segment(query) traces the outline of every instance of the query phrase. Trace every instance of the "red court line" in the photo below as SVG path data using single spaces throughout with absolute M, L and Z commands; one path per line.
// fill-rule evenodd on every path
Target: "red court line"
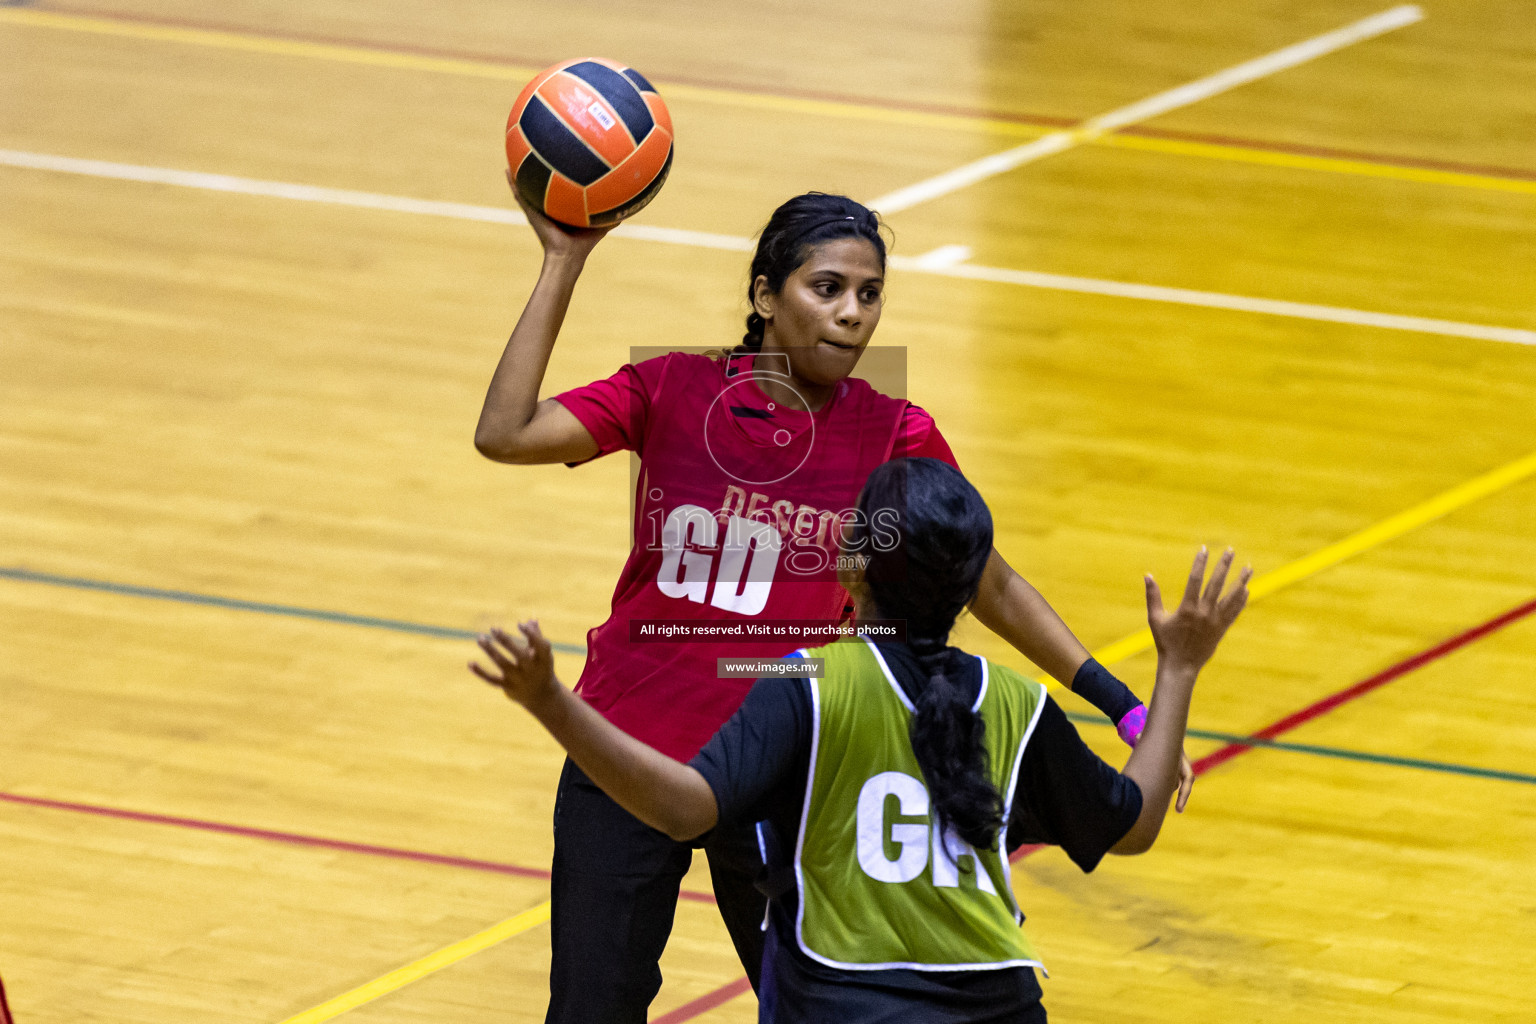
M 1340 706 L 1445 656 L 1531 614 L 1536 611 L 1536 600 L 1532 600 L 1436 645 L 1354 685 L 1322 699 L 1252 734 L 1252 738 L 1258 740 L 1273 739 Z M 1198 776 L 1253 748 L 1240 742 L 1229 744 L 1194 762 L 1193 769 Z
M 493 53 L 416 45 L 391 40 L 386 42 L 367 38 L 272 30 L 264 27 L 198 19 L 155 16 L 76 5 L 47 3 L 34 7 L 53 13 L 78 15 L 160 27 L 226 32 L 271 39 L 368 49 L 380 52 L 517 67 L 546 67 L 565 57 L 537 57 L 500 51 Z M 778 97 L 858 105 L 887 110 L 984 118 L 1041 127 L 1066 128 L 1078 124 L 1082 119 L 1017 112 L 997 112 L 966 106 L 895 101 L 882 97 L 843 94 L 778 86 L 771 89 L 730 81 L 672 74 L 652 75 L 646 70 L 647 76 L 660 82 Z
M 1376 674 L 1301 709 L 1251 734 L 1253 740 L 1270 740 L 1449 654 L 1531 614 L 1536 611 L 1536 600 L 1532 600 L 1404 660 Z M 1194 762 L 1191 767 L 1198 777 L 1254 747 L 1249 744 L 1235 741 Z M 1020 846 L 1009 857 L 1013 863 L 1042 849 L 1043 845 Z
M 84 813 L 142 823 L 167 825 L 203 831 L 333 850 L 469 869 L 527 878 L 550 879 L 550 871 L 506 863 L 469 858 L 264 829 L 205 820 L 0 792 L 0 801 L 48 809 Z M 682 889 L 680 899 L 712 904 L 716 902 L 712 894 Z
M 1400 677 L 1414 671 L 1536 611 L 1535 599 L 1407 659 L 1371 677 L 1310 705 L 1252 734 L 1254 739 L 1272 739 Z M 742 977 L 649 1023 L 652 1024 L 681 1024 L 702 1014 L 747 991 L 750 987 L 748 980 Z M 1252 747 L 1235 742 L 1193 763 L 1193 768 L 1197 777 Z M 1011 855 L 1009 860 L 1016 862 L 1042 849 L 1044 845 L 1019 846 Z
M 678 1024 L 692 1019 L 750 990 L 751 986 L 748 978 L 743 976 L 711 992 L 650 1021 L 649 1024 Z
M 472 869 L 529 878 L 549 879 L 549 871 L 502 863 L 202 820 L 0 792 L 0 800 L 22 805 L 84 813 L 144 823 L 168 825 L 314 847 Z M 1406 659 L 1373 676 L 1314 703 L 1250 735 L 1256 740 L 1272 739 L 1536 612 L 1536 600 L 1532 600 Z M 749 981 L 743 976 L 652 1021 L 651 1024 L 682 1024 L 750 990 Z M 1197 777 L 1252 748 L 1243 743 L 1232 743 L 1193 763 Z M 1017 848 L 1009 859 L 1016 862 L 1044 848 L 1041 844 Z M 711 894 L 682 890 L 680 898 L 698 902 L 715 903 Z
M 515 66 L 543 67 L 555 62 L 553 58 L 430 47 L 352 37 L 277 31 L 245 25 L 196 19 L 158 17 L 77 5 L 48 3 L 36 6 L 40 10 L 166 27 L 228 32 L 274 39 L 371 49 L 382 52 Z M 1023 112 L 991 110 L 981 107 L 896 101 L 883 97 L 834 93 L 777 86 L 771 90 L 737 82 L 659 73 L 652 80 L 698 87 L 864 106 L 889 110 L 979 118 L 1049 128 L 1068 128 L 1080 124 L 1083 119 Z M 1118 134 L 1236 146 L 1278 152 L 1349 159 L 1385 165 L 1413 167 L 1536 181 L 1536 171 L 1462 162 L 1375 153 L 1130 125 Z

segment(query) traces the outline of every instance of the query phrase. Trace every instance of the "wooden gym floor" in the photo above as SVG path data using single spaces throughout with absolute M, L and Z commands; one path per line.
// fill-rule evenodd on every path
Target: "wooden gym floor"
M 672 181 L 631 232 L 606 241 L 591 262 L 549 375 L 550 391 L 609 374 L 634 346 L 731 344 L 740 335 L 746 258 L 738 249 L 779 201 L 811 187 L 873 199 L 1373 16 L 1385 0 L 1121 4 L 1051 0 L 869 5 L 525 2 L 89 0 L 0 6 L 0 965 L 20 1022 L 539 1021 L 548 959 L 543 916 L 557 750 L 464 670 L 470 630 L 538 614 L 575 680 L 584 630 L 600 620 L 627 547 L 627 462 L 512 470 L 480 460 L 469 442 L 486 381 L 538 264 L 532 233 L 506 222 L 499 130 L 523 78 L 551 61 L 592 52 L 629 61 L 655 80 L 673 108 L 680 141 Z M 1053 849 L 1015 865 L 1030 932 L 1052 970 L 1046 1004 L 1059 1021 L 1530 1021 L 1536 976 L 1536 391 L 1536 23 L 1519 0 L 1433 0 L 1392 25 L 1107 132 L 1066 134 L 1058 151 L 890 213 L 899 255 L 877 344 L 907 349 L 911 397 L 933 413 L 998 516 L 1000 549 L 1141 693 L 1149 688 L 1139 574 L 1176 578 L 1197 544 L 1232 545 L 1260 572 L 1258 599 L 1201 681 L 1189 749 L 1208 772 L 1155 851 L 1082 876 Z M 745 1022 L 755 1014 L 712 906 L 692 897 L 681 902 L 654 1019 Z M 1109 731 L 1085 718 L 1083 735 L 1110 759 L 1123 756 Z M 972 624 L 961 642 L 1010 658 Z

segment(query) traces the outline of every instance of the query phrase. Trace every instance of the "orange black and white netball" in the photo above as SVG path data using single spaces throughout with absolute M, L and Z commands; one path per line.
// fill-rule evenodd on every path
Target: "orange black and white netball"
M 560 63 L 538 74 L 523 90 L 513 106 L 506 128 L 506 153 L 518 192 L 534 207 L 562 224 L 578 228 L 610 226 L 642 209 L 658 193 L 670 169 L 673 152 L 673 127 L 667 107 L 653 86 L 634 69 L 602 58 L 583 58 Z

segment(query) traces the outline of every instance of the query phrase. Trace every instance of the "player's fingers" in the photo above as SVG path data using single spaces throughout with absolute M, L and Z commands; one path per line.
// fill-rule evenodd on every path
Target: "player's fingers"
M 501 677 L 492 674 L 486 670 L 477 662 L 472 661 L 468 663 L 469 669 L 476 675 L 485 681 L 499 688 L 503 686 L 503 681 Z
M 1236 585 L 1229 596 L 1236 598 L 1240 593 L 1245 601 L 1248 591 L 1248 586 L 1254 574 L 1254 572 L 1251 566 L 1245 566 L 1239 573 Z
M 501 647 L 508 651 L 514 660 L 519 663 L 529 658 L 532 652 L 520 638 L 498 627 L 491 632 Z
M 1183 813 L 1190 797 L 1195 779 L 1193 771 L 1189 769 L 1187 759 L 1181 763 L 1180 779 L 1175 807 L 1177 813 Z
M 1248 584 L 1253 574 L 1251 567 L 1245 567 L 1239 574 L 1236 584 L 1220 600 L 1217 607 L 1219 612 L 1228 622 L 1232 621 L 1245 605 L 1250 595 Z
M 521 210 L 533 220 L 537 213 L 525 195 L 516 186 L 516 180 L 512 172 L 508 170 L 507 179 L 517 204 Z
M 551 644 L 543 635 L 537 620 L 532 620 L 525 623 L 520 623 L 519 628 L 528 641 L 533 657 L 541 661 L 551 657 Z
M 1245 584 L 1235 589 L 1222 606 L 1219 613 L 1224 626 L 1230 626 L 1244 609 L 1249 600 L 1250 594 Z
M 1215 607 L 1225 584 L 1227 575 L 1234 558 L 1234 550 L 1228 547 L 1219 559 L 1205 588 L 1203 600 L 1208 607 Z
M 479 646 L 504 673 L 515 671 L 517 667 L 516 659 L 512 652 L 506 650 L 497 642 L 499 638 L 494 632 L 490 635 L 482 635 L 476 640 Z
M 507 174 L 508 183 L 517 205 L 537 234 L 543 220 L 541 212 L 534 208 L 528 199 L 516 185 L 516 180 L 510 169 Z
M 1182 606 L 1193 606 L 1198 602 L 1208 557 L 1208 550 L 1203 544 L 1194 559 L 1182 601 Z
M 1150 572 L 1144 576 L 1149 622 L 1159 622 L 1165 613 L 1159 587 Z
M 529 223 L 541 240 L 542 245 L 553 231 L 560 230 L 569 235 L 572 230 L 554 222 L 528 200 L 516 186 L 515 179 L 509 173 L 508 180 L 517 203 Z

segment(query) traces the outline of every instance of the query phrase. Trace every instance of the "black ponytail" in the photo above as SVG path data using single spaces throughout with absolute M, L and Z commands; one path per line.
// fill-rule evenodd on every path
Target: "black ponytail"
M 949 652 L 941 640 L 912 645 L 929 680 L 917 698 L 909 738 L 932 796 L 941 828 L 949 827 L 976 850 L 994 847 L 1003 812 L 1001 797 L 989 779 L 989 759 L 983 743 L 985 725 L 962 689 L 949 679 L 943 668 Z
M 950 828 L 975 849 L 994 847 L 1002 820 L 1002 799 L 989 778 L 989 758 L 983 742 L 985 724 L 962 689 L 945 671 L 952 653 L 945 644 L 955 620 L 975 596 L 992 547 L 993 529 L 989 511 L 978 493 L 954 467 L 935 459 L 917 458 L 890 460 L 872 472 L 858 500 L 859 515 L 847 539 L 847 549 L 865 557 L 865 582 L 881 617 L 906 620 L 908 643 L 928 678 L 916 701 L 910 728 L 911 746 L 923 771 L 941 829 Z
M 746 318 L 746 333 L 743 338 L 741 345 L 746 350 L 755 352 L 760 350 L 764 339 L 765 320 L 753 310 Z
M 848 197 L 817 192 L 811 192 L 792 198 L 777 208 L 760 234 L 748 276 L 748 303 L 752 304 L 756 278 L 765 276 L 770 292 L 778 293 L 790 275 L 807 260 L 816 246 L 831 240 L 847 237 L 864 238 L 874 246 L 883 272 L 886 259 L 886 242 L 881 233 L 882 226 L 877 214 Z M 754 311 L 748 314 L 741 348 L 750 351 L 760 350 L 764 338 L 765 320 Z

